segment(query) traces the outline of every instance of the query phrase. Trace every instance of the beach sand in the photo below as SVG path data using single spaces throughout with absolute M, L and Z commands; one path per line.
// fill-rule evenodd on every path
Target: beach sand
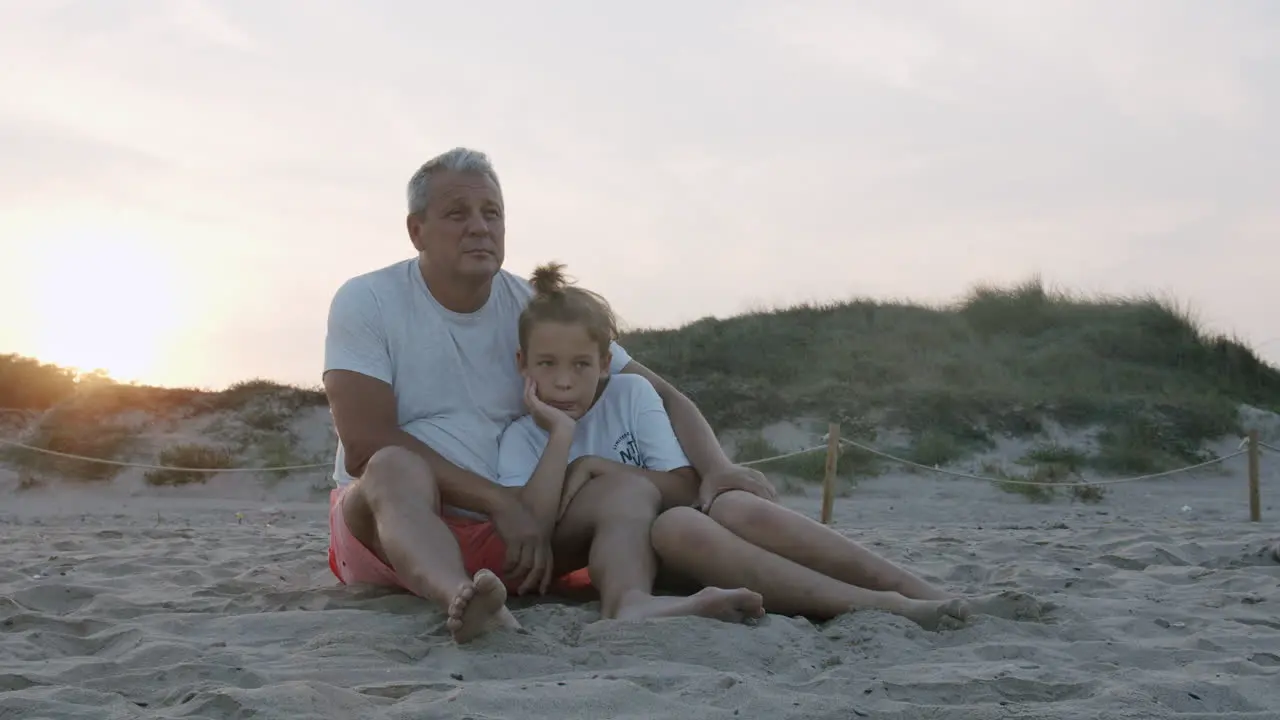
M 325 502 L 273 502 L 269 491 L 228 500 L 197 491 L 73 490 L 64 485 L 23 491 L 0 490 L 0 718 L 695 718 L 1280 718 L 1280 562 L 1269 549 L 1280 537 L 1276 471 L 1264 478 L 1264 522 L 1249 524 L 1242 458 L 1228 472 L 1114 486 L 1101 504 L 1035 504 L 981 482 L 897 473 L 866 481 L 836 504 L 836 527 L 953 590 L 974 593 L 1019 588 L 1059 606 L 1038 622 L 979 617 L 961 629 L 934 633 L 882 612 L 857 613 L 823 624 L 772 615 L 752 627 L 685 618 L 643 623 L 597 622 L 596 605 L 513 603 L 528 634 L 495 633 L 462 648 L 449 641 L 442 614 L 409 595 L 339 585 L 326 568 L 327 508 Z M 786 503 L 816 518 L 818 499 L 791 497 Z

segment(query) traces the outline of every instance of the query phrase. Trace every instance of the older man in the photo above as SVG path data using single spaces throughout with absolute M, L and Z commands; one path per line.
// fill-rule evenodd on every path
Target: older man
M 519 627 L 505 605 L 508 587 L 522 592 L 585 566 L 601 595 L 604 618 L 639 618 L 692 614 L 735 620 L 762 615 L 761 597 L 752 591 L 709 588 L 689 597 L 659 597 L 651 592 L 657 567 L 648 532 L 661 507 L 656 488 L 626 476 L 598 476 L 572 499 L 552 537 L 544 537 L 514 492 L 495 483 L 498 441 L 504 426 L 523 413 L 522 386 L 515 362 L 517 317 L 532 294 L 528 283 L 503 270 L 505 230 L 504 202 L 498 177 L 484 153 L 458 147 L 426 162 L 409 180 L 407 230 L 418 257 L 349 279 L 334 295 L 329 314 L 323 379 L 340 439 L 330 511 L 330 566 L 340 580 L 402 587 L 447 609 L 449 628 L 457 642 L 466 642 L 494 626 Z M 614 345 L 612 372 L 637 373 L 650 381 L 662 397 L 683 448 L 702 477 L 702 499 L 735 489 L 772 499 L 775 491 L 759 472 L 730 463 L 701 413 L 687 397 Z

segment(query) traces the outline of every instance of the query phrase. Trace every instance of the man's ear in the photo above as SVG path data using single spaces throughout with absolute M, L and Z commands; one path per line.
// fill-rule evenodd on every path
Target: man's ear
M 607 349 L 602 356 L 602 366 L 605 374 L 609 374 L 612 363 L 612 352 Z
M 423 248 L 420 244 L 418 239 L 419 229 L 423 220 L 422 213 L 409 213 L 406 218 L 406 229 L 413 245 L 419 252 L 423 252 Z
M 517 349 L 515 361 L 518 370 L 522 376 L 526 375 L 526 371 L 523 353 L 521 349 Z

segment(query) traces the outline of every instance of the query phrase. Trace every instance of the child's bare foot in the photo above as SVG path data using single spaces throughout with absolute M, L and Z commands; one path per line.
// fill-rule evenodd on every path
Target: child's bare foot
M 634 620 L 681 616 L 700 616 L 738 624 L 749 619 L 757 619 L 764 616 L 763 598 L 760 594 L 744 588 L 731 590 L 709 587 L 703 589 L 688 597 L 661 596 L 645 595 L 625 603 L 618 609 L 617 620 Z
M 1051 603 L 1041 601 L 1029 594 L 1011 590 L 998 593 L 966 599 L 966 604 L 972 614 L 983 614 L 1013 620 L 1039 620 L 1043 613 L 1054 608 Z
M 924 600 L 908 599 L 899 614 L 915 622 L 927 630 L 937 630 L 945 628 L 952 628 L 961 625 L 968 616 L 969 610 L 965 601 L 961 599 L 941 600 Z
M 476 573 L 472 580 L 460 586 L 449 606 L 446 625 L 457 644 L 465 643 L 496 627 L 520 629 L 520 625 L 505 606 L 507 591 L 500 579 L 490 571 L 482 569 Z

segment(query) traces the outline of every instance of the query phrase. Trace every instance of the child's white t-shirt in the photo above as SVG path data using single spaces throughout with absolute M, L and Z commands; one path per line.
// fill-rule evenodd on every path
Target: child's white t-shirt
M 691 465 L 676 437 L 660 397 L 650 382 L 639 374 L 614 375 L 596 402 L 577 423 L 569 455 L 570 462 L 582 456 L 591 455 L 644 469 L 665 472 Z M 532 416 L 527 414 L 510 423 L 501 437 L 498 456 L 498 482 L 504 486 L 519 487 L 527 484 L 548 442 L 549 435 L 537 425 Z

